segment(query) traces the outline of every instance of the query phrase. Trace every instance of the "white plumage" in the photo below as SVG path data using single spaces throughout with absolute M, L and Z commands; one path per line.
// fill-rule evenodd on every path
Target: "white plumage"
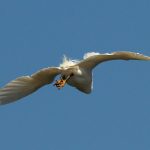
M 0 104 L 6 104 L 17 100 L 30 94 L 34 92 L 41 87 L 48 84 L 52 83 L 55 77 L 60 74 L 61 75 L 61 79 L 57 81 L 54 85 L 59 88 L 59 89 L 63 87 L 66 83 L 76 88 L 82 92 L 86 93 L 90 93 L 92 89 L 92 69 L 99 64 L 105 61 L 122 59 L 123 60 L 142 60 L 149 61 L 150 57 L 142 55 L 142 54 L 131 52 L 126 52 L 123 51 L 119 52 L 108 53 L 102 54 L 93 52 L 87 53 L 86 53 L 81 61 L 75 60 L 71 60 L 64 57 L 63 63 L 58 67 L 51 67 L 43 69 L 37 72 L 30 76 L 23 76 L 16 79 L 7 84 L 2 88 L 0 90 Z

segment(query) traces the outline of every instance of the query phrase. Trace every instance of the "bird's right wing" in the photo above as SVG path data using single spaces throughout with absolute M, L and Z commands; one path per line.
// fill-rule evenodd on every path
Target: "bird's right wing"
M 30 76 L 23 76 L 16 79 L 12 81 L 7 84 L 2 88 L 0 90 L 0 104 L 6 104 L 20 99 L 21 98 L 26 96 L 32 93 L 41 87 L 47 84 L 49 84 L 54 80 L 55 76 L 61 73 L 61 69 L 56 67 L 48 67 L 50 68 L 45 68 L 37 72 Z
M 88 69 L 92 69 L 100 63 L 101 63 L 105 61 L 116 60 L 149 60 L 150 62 L 150 57 L 137 53 L 124 51 L 119 51 L 117 52 L 102 54 L 95 53 L 95 55 L 92 55 L 78 63 L 79 67 L 87 68 Z

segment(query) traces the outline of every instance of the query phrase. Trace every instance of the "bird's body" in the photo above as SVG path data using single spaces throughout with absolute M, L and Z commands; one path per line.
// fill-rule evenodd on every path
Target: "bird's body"
M 67 83 L 67 84 L 76 88 L 82 92 L 87 93 L 91 93 L 92 89 L 92 70 L 99 64 L 105 61 L 114 60 L 121 60 L 119 59 L 126 60 L 141 60 L 150 61 L 150 57 L 146 56 L 143 55 L 138 53 L 121 51 L 122 52 L 117 52 L 101 54 L 93 52 L 85 54 L 84 59 L 80 61 L 73 60 L 69 60 L 65 58 L 62 64 L 60 64 L 60 67 L 51 67 L 45 68 L 37 72 L 30 76 L 23 76 L 16 79 L 7 84 L 2 88 L 0 90 L 0 104 L 6 104 L 17 100 L 30 94 L 34 92 L 38 89 L 45 85 L 52 83 L 56 76 L 60 74 L 61 75 L 61 79 L 57 81 L 57 79 L 54 85 L 60 89 L 61 88 Z
M 91 87 L 92 81 L 92 72 L 90 70 L 86 69 L 86 70 L 80 67 L 76 66 L 74 66 L 73 68 L 72 66 L 71 72 L 73 75 L 67 82 L 69 85 L 75 87 L 79 90 L 85 93 L 90 93 L 92 89 L 92 85 Z M 68 74 L 68 70 L 70 69 L 67 69 L 63 72 L 67 74 Z

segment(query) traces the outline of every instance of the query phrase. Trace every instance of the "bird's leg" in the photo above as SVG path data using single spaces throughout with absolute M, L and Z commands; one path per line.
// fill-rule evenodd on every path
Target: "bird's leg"
M 66 77 L 68 78 L 62 79 L 64 78 L 60 77 L 60 80 L 56 80 L 55 84 L 52 86 L 55 86 L 59 89 L 63 88 L 65 85 L 68 79 L 71 79 L 69 78 L 73 75 L 72 74 L 68 76 Z

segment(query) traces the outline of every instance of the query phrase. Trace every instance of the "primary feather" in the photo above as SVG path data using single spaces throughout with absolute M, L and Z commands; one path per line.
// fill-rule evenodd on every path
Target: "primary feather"
M 0 90 L 0 104 L 6 104 L 15 101 L 32 93 L 41 87 L 52 82 L 53 81 L 55 76 L 61 72 L 62 71 L 58 68 L 45 68 L 30 76 L 23 76 L 16 79 L 7 84 L 2 88 Z
M 92 69 L 98 65 L 99 64 L 105 61 L 116 60 L 150 60 L 150 57 L 144 55 L 139 53 L 130 52 L 122 51 L 117 51 L 119 52 L 107 53 L 102 54 L 98 53 L 94 53 L 94 52 L 88 54 L 87 52 L 86 56 L 87 54 L 86 59 L 82 60 L 79 64 L 79 66 L 85 68 Z

